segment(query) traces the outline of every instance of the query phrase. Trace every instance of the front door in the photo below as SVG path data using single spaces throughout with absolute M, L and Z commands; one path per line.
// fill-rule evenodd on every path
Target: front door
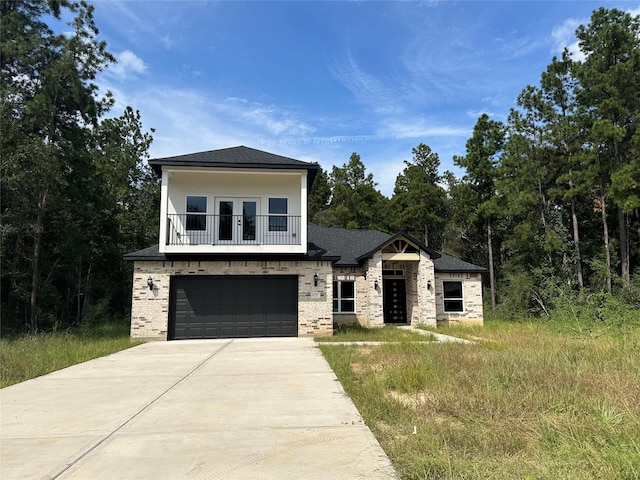
M 407 324 L 406 307 L 406 284 L 405 279 L 395 278 L 383 279 L 383 298 L 384 324 Z
M 244 243 L 255 243 L 257 236 L 257 221 L 258 201 L 251 199 L 219 199 L 217 202 L 216 243 L 237 245 Z

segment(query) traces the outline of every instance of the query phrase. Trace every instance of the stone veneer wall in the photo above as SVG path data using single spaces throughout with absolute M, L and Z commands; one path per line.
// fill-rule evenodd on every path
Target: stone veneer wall
M 356 309 L 355 313 L 333 313 L 333 321 L 339 325 L 344 325 L 359 324 L 364 326 L 368 326 L 368 312 L 367 305 L 369 300 L 368 289 L 368 283 L 365 277 L 365 269 L 362 267 L 334 267 L 332 276 L 332 280 L 343 280 L 355 282 L 355 303 Z M 333 293 L 331 290 L 330 294 L 332 297 Z
M 382 269 L 383 267 L 382 252 L 378 250 L 367 263 L 367 271 L 366 286 L 369 299 L 367 306 L 367 320 L 369 326 L 384 326 L 383 295 L 383 286 Z M 378 288 L 374 288 L 377 280 Z
M 483 325 L 483 310 L 481 274 L 477 273 L 436 273 L 436 290 L 437 318 L 438 324 L 456 323 L 474 325 Z M 463 291 L 463 307 L 464 311 L 459 313 L 444 313 L 443 291 L 442 284 L 443 281 L 462 281 Z
M 171 275 L 298 275 L 298 336 L 333 335 L 332 294 L 332 262 L 313 261 L 136 261 L 134 265 L 133 282 L 133 292 L 131 316 L 131 339 L 167 340 L 168 333 L 170 280 Z M 147 280 L 150 275 L 153 280 L 153 291 L 148 290 Z M 314 286 L 313 277 L 315 273 L 319 276 L 318 287 Z
M 409 324 L 414 325 L 422 324 L 432 326 L 436 326 L 435 280 L 433 261 L 426 252 L 420 252 L 420 262 L 412 261 L 389 261 L 384 263 L 384 269 L 403 269 L 405 274 L 407 303 L 407 320 Z M 427 287 L 429 280 L 431 283 L 431 291 Z

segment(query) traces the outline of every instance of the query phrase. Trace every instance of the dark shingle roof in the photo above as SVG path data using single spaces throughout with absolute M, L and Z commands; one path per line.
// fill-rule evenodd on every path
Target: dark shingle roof
M 390 239 L 391 235 L 375 230 L 352 230 L 340 228 L 332 228 L 322 227 L 309 223 L 308 227 L 309 253 L 313 252 L 322 252 L 322 258 L 337 258 L 336 265 L 359 265 L 358 258 Z
M 128 253 L 123 256 L 126 261 L 161 261 L 166 260 L 166 256 L 159 252 L 159 245 L 156 245 L 140 250 L 134 252 Z
M 487 269 L 445 254 L 440 253 L 440 257 L 434 259 L 434 267 L 436 272 L 477 273 L 487 273 Z
M 429 253 L 434 262 L 435 272 L 482 273 L 488 271 L 484 268 L 435 251 L 425 246 L 407 234 L 400 233 L 393 236 L 386 233 L 374 230 L 354 230 L 323 227 L 309 223 L 308 228 L 308 252 L 304 258 L 308 260 L 320 260 L 333 261 L 336 266 L 358 266 L 363 259 L 368 258 L 390 241 L 399 236 L 403 235 Z M 124 259 L 130 261 L 162 261 L 174 258 L 193 258 L 193 254 L 176 255 L 172 254 L 169 258 L 160 252 L 157 245 L 124 255 Z M 216 255 L 210 255 L 218 259 L 264 259 L 266 255 L 228 255 L 224 256 Z M 291 258 L 291 255 L 268 255 L 269 258 Z
M 299 169 L 318 171 L 318 164 L 310 163 L 243 146 L 234 147 L 208 151 L 154 159 L 149 159 L 149 165 L 159 174 L 163 165 L 172 166 L 207 167 L 252 168 Z

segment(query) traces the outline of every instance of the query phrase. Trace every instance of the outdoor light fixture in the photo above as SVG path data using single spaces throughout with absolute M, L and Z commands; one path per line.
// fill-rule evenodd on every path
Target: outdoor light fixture
M 313 277 L 314 282 L 314 286 L 317 287 L 318 285 L 318 275 L 316 272 Z
M 147 280 L 147 284 L 149 288 L 149 290 L 153 291 L 153 280 L 151 276 L 149 276 Z
M 374 282 L 374 289 L 376 289 L 377 290 L 379 286 L 379 285 L 377 278 Z
M 431 280 L 428 280 L 427 283 L 427 289 L 430 290 L 431 290 L 432 285 Z

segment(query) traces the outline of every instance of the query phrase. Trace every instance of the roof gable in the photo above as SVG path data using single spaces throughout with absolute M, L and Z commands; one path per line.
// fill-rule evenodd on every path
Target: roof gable
M 432 259 L 438 258 L 440 254 L 434 250 L 428 247 L 412 236 L 405 232 L 399 232 L 394 235 L 390 236 L 385 240 L 357 258 L 358 261 L 370 258 L 379 250 L 383 250 L 388 247 L 393 247 L 396 243 L 400 244 L 403 240 L 407 246 L 412 246 L 428 253 Z

